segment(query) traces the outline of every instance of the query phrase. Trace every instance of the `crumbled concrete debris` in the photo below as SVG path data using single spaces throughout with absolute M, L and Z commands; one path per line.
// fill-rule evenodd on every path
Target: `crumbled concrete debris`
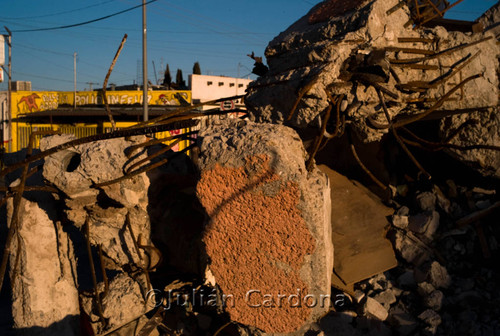
M 431 292 L 428 296 L 424 297 L 423 302 L 424 306 L 428 308 L 432 309 L 435 311 L 439 311 L 441 308 L 443 303 L 444 295 L 442 291 L 438 290 L 433 290 L 435 291 Z
M 478 145 L 485 145 L 500 146 L 500 112 L 499 108 L 495 106 L 484 111 L 476 112 L 453 116 L 442 120 L 441 127 L 442 137 L 446 138 L 454 131 L 463 124 L 467 123 L 450 142 L 451 144 L 464 147 Z M 470 166 L 486 176 L 500 178 L 500 151 L 496 150 L 480 149 L 465 150 L 453 149 L 446 150 L 454 157 Z
M 420 319 L 432 327 L 435 327 L 441 324 L 441 318 L 439 314 L 433 310 L 431 309 L 427 309 L 418 316 L 419 320 Z
M 328 106 L 327 91 L 345 95 L 345 107 L 342 111 L 353 121 L 351 125 L 364 142 L 378 141 L 388 130 L 381 127 L 373 127 L 372 119 L 379 124 L 387 124 L 374 87 L 366 82 L 375 81 L 391 92 L 391 102 L 388 106 L 390 117 L 419 113 L 422 111 L 407 101 L 422 98 L 418 92 L 399 89 L 397 80 L 390 73 L 388 59 L 402 59 L 398 48 L 427 49 L 441 51 L 463 44 L 479 40 L 483 35 L 477 34 L 473 35 L 457 32 L 447 32 L 443 27 L 415 31 L 411 26 L 404 27 L 409 19 L 407 5 L 391 14 L 386 12 L 397 4 L 397 0 L 351 2 L 348 12 L 311 24 L 310 18 L 322 7 L 321 3 L 269 43 L 265 53 L 270 70 L 249 87 L 249 95 L 245 101 L 253 119 L 262 122 L 286 122 L 298 128 L 319 127 L 321 116 Z M 481 51 L 461 72 L 464 79 L 478 73 L 483 75 L 463 87 L 463 96 L 443 103 L 442 108 L 448 110 L 495 106 L 498 100 L 498 80 L 496 76 L 497 65 L 495 61 L 498 50 L 494 38 L 481 43 Z M 398 66 L 392 63 L 392 68 L 401 83 L 410 83 L 417 80 L 431 81 L 443 75 L 442 69 L 424 71 Z M 429 59 L 430 65 L 448 66 L 457 65 L 470 57 L 470 47 L 440 57 L 438 62 Z M 439 99 L 450 88 L 446 85 L 438 85 L 425 91 L 424 95 L 431 99 Z M 435 39 L 433 46 L 417 43 L 399 43 L 401 37 Z M 447 83 L 459 84 L 460 78 L 455 74 Z M 297 109 L 288 121 L 288 116 L 295 105 Z M 486 94 L 477 95 L 479 91 Z
M 435 287 L 431 284 L 425 281 L 418 284 L 417 289 L 418 293 L 423 297 L 425 297 L 429 295 L 434 291 L 435 291 Z
M 200 132 L 200 154 L 198 163 L 201 175 L 197 188 L 198 197 L 210 217 L 203 239 L 210 262 L 209 268 L 222 292 L 233 297 L 234 304 L 227 304 L 225 308 L 233 321 L 256 327 L 266 332 L 290 333 L 313 321 L 330 309 L 324 302 L 325 296 L 330 294 L 333 249 L 331 239 L 329 192 L 327 180 L 323 174 L 316 170 L 309 172 L 305 169 L 305 153 L 299 138 L 293 130 L 284 126 L 260 124 L 244 121 L 228 120 L 227 124 L 210 126 Z M 280 289 L 281 297 L 277 297 L 276 288 Z
M 388 321 L 390 325 L 394 327 L 400 335 L 410 335 L 418 326 L 417 320 L 411 316 L 406 310 L 403 304 L 398 304 L 391 308 L 389 312 L 389 316 Z
M 435 211 L 436 197 L 432 192 L 423 192 L 419 194 L 418 194 L 416 198 L 417 203 L 421 210 L 424 211 Z
M 392 304 L 396 302 L 396 297 L 393 290 L 392 289 L 388 289 L 373 297 L 376 301 L 383 305 L 386 309 L 389 309 Z
M 96 303 L 93 297 L 82 297 L 82 307 L 90 318 L 92 328 L 96 334 L 122 327 L 126 329 L 121 329 L 119 335 L 126 335 L 134 334 L 134 330 L 140 330 L 141 324 L 144 325 L 147 320 L 139 319 L 150 307 L 146 306 L 140 283 L 128 276 L 127 274 L 121 273 L 111 280 L 106 295 L 102 295 L 102 309 L 104 318 L 106 319 L 107 325 L 103 324 L 96 309 Z M 98 290 L 101 294 L 105 292 L 104 283 L 100 283 Z
M 388 312 L 386 308 L 376 300 L 370 297 L 367 297 L 365 302 L 363 311 L 367 315 L 382 321 L 386 320 L 388 316 Z
M 430 211 L 426 212 L 420 213 L 409 217 L 409 223 L 408 227 L 412 232 L 417 233 L 419 237 L 424 239 L 427 241 L 433 240 L 432 239 L 439 226 L 440 214 L 436 211 Z
M 12 291 L 12 313 L 14 321 L 14 329 L 21 330 L 27 335 L 38 335 L 43 330 L 43 335 L 79 335 L 79 308 L 76 273 L 76 262 L 71 241 L 59 222 L 51 219 L 55 212 L 54 203 L 46 199 L 37 203 L 23 198 L 20 205 L 20 213 L 18 225 L 18 239 L 13 239 L 13 254 L 10 259 L 10 275 Z M 7 216 L 9 224 L 12 218 L 13 202 L 12 197 L 8 202 Z
M 418 265 L 422 263 L 429 258 L 430 253 L 420 244 L 416 243 L 414 239 L 411 238 L 406 234 L 402 232 L 396 232 L 395 236 L 394 247 L 398 255 L 399 255 L 408 262 Z
M 451 283 L 451 279 L 445 267 L 441 266 L 437 261 L 433 261 L 428 267 L 426 272 L 427 276 L 427 280 L 436 288 L 448 288 Z
M 402 215 L 398 213 L 394 214 L 392 218 L 392 224 L 396 227 L 404 230 L 407 229 L 407 228 L 409 224 L 409 219 L 408 215 Z
M 59 189 L 66 198 L 65 202 L 68 208 L 66 212 L 68 219 L 72 221 L 76 227 L 82 227 L 86 221 L 90 227 L 90 240 L 93 245 L 101 245 L 105 256 L 108 261 L 107 268 L 121 270 L 124 264 L 141 264 L 141 258 L 137 255 L 127 222 L 127 218 L 135 238 L 141 237 L 143 245 L 152 245 L 150 241 L 150 225 L 148 213 L 148 189 L 150 182 L 145 173 L 133 177 L 111 185 L 102 187 L 98 189 L 89 187 L 95 184 L 110 181 L 123 176 L 125 167 L 132 164 L 126 154 L 127 147 L 146 141 L 145 137 L 133 137 L 128 140 L 120 139 L 113 139 L 88 143 L 55 153 L 45 159 L 43 174 L 45 178 Z M 41 139 L 40 145 L 42 151 L 73 139 L 73 135 L 57 135 Z M 145 155 L 139 155 L 135 160 L 142 159 Z

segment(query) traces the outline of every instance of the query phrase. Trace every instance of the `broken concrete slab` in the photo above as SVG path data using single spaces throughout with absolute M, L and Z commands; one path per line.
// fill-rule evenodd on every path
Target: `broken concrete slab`
M 76 262 L 71 241 L 59 222 L 55 222 L 50 218 L 48 213 L 36 203 L 23 198 L 21 201 L 17 235 L 13 242 L 12 254 L 10 260 L 10 274 L 12 293 L 12 313 L 14 320 L 14 329 L 21 331 L 27 335 L 79 335 L 79 317 L 80 313 L 76 274 Z M 12 220 L 13 202 L 11 197 L 8 202 L 8 224 Z M 53 208 L 54 204 L 50 202 L 44 202 L 45 207 L 52 204 L 51 215 L 55 212 Z
M 390 242 L 385 238 L 386 228 L 389 224 L 386 217 L 392 214 L 393 210 L 383 205 L 377 197 L 364 188 L 324 165 L 317 167 L 329 177 L 331 189 L 332 208 L 332 237 L 335 248 L 334 268 L 335 272 L 342 280 L 347 285 L 361 281 L 396 266 L 397 262 Z
M 203 238 L 209 262 L 208 267 L 226 299 L 225 309 L 233 321 L 255 327 L 267 333 L 291 333 L 316 320 L 329 310 L 330 281 L 333 264 L 333 249 L 331 237 L 330 206 L 330 192 L 326 176 L 316 169 L 309 173 L 305 167 L 306 155 L 299 137 L 292 129 L 280 125 L 258 124 L 245 121 L 229 120 L 223 125 L 212 125 L 200 132 L 200 154 L 198 164 L 201 174 L 197 187 L 198 197 L 210 217 Z
M 60 190 L 68 207 L 65 211 L 68 218 L 80 229 L 86 221 L 90 227 L 90 241 L 94 246 L 101 245 L 106 259 L 108 269 L 122 270 L 123 265 L 132 264 L 141 265 L 141 257 L 137 253 L 132 235 L 138 240 L 140 235 L 144 245 L 151 245 L 150 234 L 151 230 L 148 213 L 148 189 L 150 182 L 145 172 L 111 185 L 103 186 L 98 189 L 90 186 L 122 177 L 126 168 L 138 160 L 143 159 L 145 155 L 135 155 L 131 160 L 127 155 L 127 148 L 145 142 L 146 138 L 142 136 L 138 136 L 127 139 L 119 138 L 82 144 L 56 153 L 45 158 L 43 170 L 43 176 Z M 74 139 L 74 135 L 56 135 L 40 139 L 40 150 L 45 150 Z
M 364 306 L 363 310 L 364 312 L 367 316 L 375 318 L 381 321 L 385 321 L 386 320 L 388 316 L 388 312 L 386 308 L 376 300 L 372 298 L 368 297 L 367 296 Z
M 343 98 L 341 112 L 352 121 L 350 125 L 364 142 L 378 141 L 388 130 L 386 118 L 377 95 L 379 89 L 391 102 L 387 104 L 389 117 L 393 119 L 421 113 L 416 104 L 421 103 L 428 109 L 456 85 L 467 78 L 471 78 L 461 89 L 439 103 L 438 108 L 447 111 L 496 105 L 498 101 L 497 56 L 499 50 L 495 40 L 489 35 L 448 32 L 440 26 L 430 29 L 412 29 L 408 6 L 396 0 L 373 0 L 350 2 L 340 16 L 338 9 L 344 5 L 332 0 L 321 3 L 270 42 L 265 53 L 270 70 L 249 87 L 249 94 L 245 101 L 253 120 L 264 122 L 286 123 L 297 128 L 320 128 L 324 114 L 329 105 L 328 94 Z M 473 53 L 468 45 L 477 45 L 481 45 L 481 53 Z M 473 79 L 478 74 L 482 76 Z

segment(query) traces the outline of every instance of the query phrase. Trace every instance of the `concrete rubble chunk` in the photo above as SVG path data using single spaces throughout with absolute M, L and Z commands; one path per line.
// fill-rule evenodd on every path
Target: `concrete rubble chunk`
M 389 313 L 388 321 L 390 325 L 395 327 L 399 334 L 404 336 L 411 335 L 418 326 L 417 320 L 411 316 L 406 310 L 403 305 L 399 304 L 393 307 L 392 307 Z
M 427 276 L 427 281 L 432 284 L 436 288 L 448 288 L 451 283 L 451 279 L 445 267 L 441 266 L 437 261 L 433 261 L 427 268 L 426 274 Z
M 55 209 L 46 210 L 39 205 L 50 206 L 51 202 L 33 202 L 23 198 L 20 205 L 20 213 L 18 225 L 18 239 L 13 240 L 13 251 L 21 251 L 19 256 L 14 252 L 10 259 L 10 274 L 12 293 L 12 312 L 14 320 L 14 329 L 22 330 L 24 335 L 79 335 L 79 318 L 80 314 L 76 275 L 76 261 L 74 256 L 72 243 L 59 222 L 54 222 L 49 216 Z M 8 223 L 11 222 L 13 207 L 12 197 L 8 202 Z M 20 260 L 16 268 L 16 259 Z
M 439 226 L 440 214 L 436 211 L 428 211 L 426 212 L 420 213 L 409 217 L 409 229 L 413 232 L 422 236 L 430 240 L 432 239 Z
M 144 142 L 146 138 L 142 136 L 136 136 L 126 140 L 122 138 L 91 142 L 58 152 L 46 158 L 43 169 L 43 176 L 60 190 L 65 197 L 66 211 L 67 217 L 73 222 L 75 226 L 81 228 L 87 220 L 90 227 L 90 242 L 96 246 L 101 244 L 106 258 L 110 261 L 106 266 L 111 269 L 121 270 L 122 265 L 131 264 L 139 264 L 140 258 L 136 252 L 130 230 L 125 223 L 128 215 L 132 232 L 137 240 L 141 235 L 144 245 L 151 245 L 150 238 L 150 225 L 148 213 L 148 189 L 150 182 L 145 173 L 133 177 L 99 189 L 90 187 L 95 184 L 113 180 L 124 176 L 124 168 L 136 161 L 145 157 L 144 154 L 136 156 L 132 163 L 127 156 L 127 150 L 130 146 Z M 74 139 L 73 135 L 56 135 L 40 139 L 40 147 L 42 151 Z
M 424 297 L 430 295 L 434 290 L 435 292 L 435 287 L 431 284 L 425 281 L 418 284 L 417 290 L 419 294 L 420 295 Z
M 329 310 L 330 283 L 333 266 L 333 247 L 331 241 L 330 206 L 330 193 L 327 178 L 316 169 L 308 173 L 305 167 L 305 153 L 298 135 L 291 129 L 283 126 L 231 120 L 222 125 L 211 125 L 200 131 L 200 154 L 198 164 L 201 174 L 197 187 L 197 194 L 210 219 L 205 231 L 203 240 L 210 262 L 208 266 L 223 294 L 227 296 L 226 310 L 233 321 L 255 327 L 267 333 L 291 333 L 316 320 Z
M 388 289 L 378 294 L 374 297 L 374 299 L 384 306 L 388 310 L 392 304 L 396 302 L 396 297 L 392 289 Z
M 386 308 L 376 300 L 372 298 L 368 297 L 367 298 L 365 302 L 363 310 L 365 314 L 366 315 L 377 319 L 381 321 L 385 321 L 386 320 L 388 316 L 388 312 Z
M 92 297 L 82 297 L 82 307 L 88 315 L 92 323 L 92 327 L 97 334 L 130 324 L 121 330 L 119 335 L 133 335 L 135 330 L 140 330 L 141 324 L 144 325 L 147 320 L 138 320 L 140 316 L 150 309 L 145 303 L 140 284 L 125 273 L 120 273 L 110 281 L 107 295 L 103 296 L 102 301 L 102 305 L 103 315 L 108 324 L 106 328 L 100 321 L 99 315 L 96 313 L 95 304 Z M 98 289 L 100 293 L 104 293 L 104 283 L 100 283 Z M 127 334 L 126 330 L 130 331 Z
M 417 203 L 421 210 L 424 211 L 433 211 L 435 210 L 436 200 L 436 196 L 431 192 L 423 192 L 419 194 L 418 194 L 416 198 Z
M 440 310 L 442 306 L 444 298 L 444 296 L 443 292 L 439 290 L 436 290 L 432 292 L 427 296 L 423 298 L 423 302 L 424 306 L 425 306 L 436 311 Z
M 418 318 L 428 324 L 429 326 L 434 327 L 439 326 L 441 323 L 441 318 L 439 314 L 433 310 L 431 309 L 427 309 L 418 316 Z
M 429 258 L 430 255 L 429 252 L 403 232 L 396 232 L 395 235 L 393 244 L 396 251 L 400 256 L 408 262 L 412 263 L 415 265 L 419 265 Z
M 452 116 L 442 120 L 440 128 L 442 138 L 446 138 L 454 131 L 459 130 L 458 135 L 453 138 L 450 143 L 455 146 L 463 147 L 479 145 L 483 145 L 500 146 L 500 110 L 498 106 L 494 106 L 484 111 L 480 111 L 459 115 Z M 466 164 L 479 172 L 485 176 L 500 178 L 500 151 L 496 150 L 482 149 L 463 150 L 455 149 L 448 149 L 447 152 L 460 161 Z M 466 126 L 458 130 L 462 125 Z

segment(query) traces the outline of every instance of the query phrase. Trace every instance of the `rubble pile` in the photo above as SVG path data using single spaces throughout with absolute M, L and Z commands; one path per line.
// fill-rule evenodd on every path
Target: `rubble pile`
M 398 0 L 344 2 L 332 0 L 317 5 L 307 14 L 270 42 L 265 53 L 270 70 L 251 85 L 246 100 L 251 119 L 260 122 L 278 122 L 300 129 L 319 129 L 326 123 L 325 136 L 330 137 L 342 132 L 346 125 L 365 143 L 378 141 L 389 132 L 391 123 L 396 129 L 411 122 L 413 117 L 427 111 L 439 109 L 444 114 L 468 113 L 478 110 L 484 111 L 444 121 L 442 139 L 445 139 L 468 119 L 480 120 L 473 125 L 465 125 L 454 144 L 475 145 L 498 145 L 498 78 L 497 74 L 499 47 L 491 30 L 473 34 L 447 30 L 442 27 L 413 29 L 411 22 L 411 10 L 405 5 L 398 6 Z M 500 152 L 482 151 L 466 151 L 463 160 L 494 176 L 500 163 Z M 339 110 L 335 115 L 335 106 L 328 119 L 327 110 L 338 101 Z
M 173 145 L 141 135 L 173 129 L 176 121 L 199 118 L 201 112 L 184 108 L 169 116 L 163 116 L 147 125 L 88 138 L 76 143 L 72 135 L 54 135 L 40 140 L 41 152 L 3 170 L 0 175 L 24 167 L 22 175 L 4 189 L 7 206 L 7 224 L 16 229 L 8 250 L 14 332 L 37 335 L 406 335 L 497 335 L 500 331 L 500 296 L 496 287 L 500 280 L 498 264 L 500 230 L 498 226 L 500 163 L 500 135 L 497 25 L 498 4 L 474 24 L 461 23 L 462 31 L 448 30 L 439 25 L 425 26 L 433 12 L 448 9 L 450 4 L 428 0 L 423 12 L 406 2 L 394 0 L 325 0 L 270 42 L 266 50 L 268 68 L 252 52 L 260 77 L 250 87 L 245 100 L 250 118 L 207 118 L 200 129 L 169 138 Z M 183 139 L 192 145 L 175 154 L 170 147 Z M 43 159 L 43 169 L 28 170 L 30 162 Z M 450 156 L 428 154 L 444 149 Z
M 149 179 L 144 173 L 111 185 L 92 188 L 100 183 L 107 182 L 123 176 L 122 168 L 145 156 L 127 157 L 126 149 L 143 142 L 145 137 L 136 137 L 129 140 L 117 139 L 88 143 L 58 152 L 46 158 L 43 168 L 43 178 L 58 191 L 49 198 L 35 194 L 34 202 L 24 198 L 19 235 L 19 257 L 16 252 L 11 259 L 10 276 L 13 290 L 13 305 L 14 327 L 31 333 L 33 327 L 44 327 L 53 334 L 77 335 L 80 327 L 80 314 L 87 314 L 89 326 L 97 332 L 121 326 L 136 319 L 146 312 L 145 295 L 148 289 L 147 280 L 141 272 L 155 266 L 159 257 L 145 248 L 153 248 L 150 236 L 151 229 L 147 208 Z M 92 295 L 89 273 L 82 274 L 81 269 L 88 269 L 88 260 L 87 248 L 92 250 L 92 254 L 100 268 L 89 272 L 100 276 L 98 295 Z M 41 139 L 40 147 L 42 151 L 74 139 L 73 135 L 57 135 Z M 116 278 L 107 279 L 106 273 L 119 272 Z M 13 212 L 11 198 L 7 216 L 11 217 Z M 17 180 L 10 185 L 16 186 Z
M 412 194 L 414 198 L 411 207 L 402 206 L 393 214 L 390 236 L 400 261 L 398 267 L 373 277 L 357 284 L 351 298 L 353 302 L 337 308 L 338 312 L 325 317 L 320 324 L 325 334 L 346 335 L 416 335 L 494 335 L 500 330 L 499 315 L 500 296 L 495 288 L 500 280 L 500 274 L 493 255 L 498 255 L 498 228 L 493 226 L 495 219 L 460 228 L 454 223 L 468 213 L 471 205 L 477 210 L 490 206 L 497 197 L 495 190 L 457 186 L 449 179 L 448 184 L 455 187 L 447 191 L 445 197 L 440 192 L 425 191 Z

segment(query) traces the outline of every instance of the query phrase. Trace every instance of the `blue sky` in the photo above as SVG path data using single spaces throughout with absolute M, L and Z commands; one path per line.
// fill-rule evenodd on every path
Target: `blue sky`
M 0 32 L 4 34 L 3 25 L 13 31 L 13 80 L 31 80 L 34 90 L 73 90 L 73 53 L 77 52 L 77 90 L 89 89 L 89 82 L 94 82 L 94 88 L 102 86 L 106 73 L 124 34 L 128 33 L 128 39 L 108 83 L 121 85 L 130 84 L 140 78 L 139 64 L 142 56 L 142 12 L 140 8 L 105 20 L 74 28 L 35 32 L 15 32 L 20 30 L 52 27 L 79 23 L 115 13 L 142 4 L 142 0 L 0 0 Z M 182 69 L 185 81 L 192 70 L 194 62 L 198 61 L 204 74 L 248 77 L 254 62 L 246 56 L 253 51 L 258 55 L 263 55 L 265 48 L 270 40 L 302 16 L 321 0 L 193 0 L 181 1 L 159 0 L 148 5 L 147 17 L 148 25 L 148 75 L 152 83 L 156 82 L 153 61 L 156 68 L 156 76 L 160 82 L 167 63 L 174 78 L 177 69 Z M 494 4 L 497 0 L 466 0 L 449 12 L 447 17 L 472 21 Z M 6 83 L 1 83 L 0 90 L 6 90 Z

